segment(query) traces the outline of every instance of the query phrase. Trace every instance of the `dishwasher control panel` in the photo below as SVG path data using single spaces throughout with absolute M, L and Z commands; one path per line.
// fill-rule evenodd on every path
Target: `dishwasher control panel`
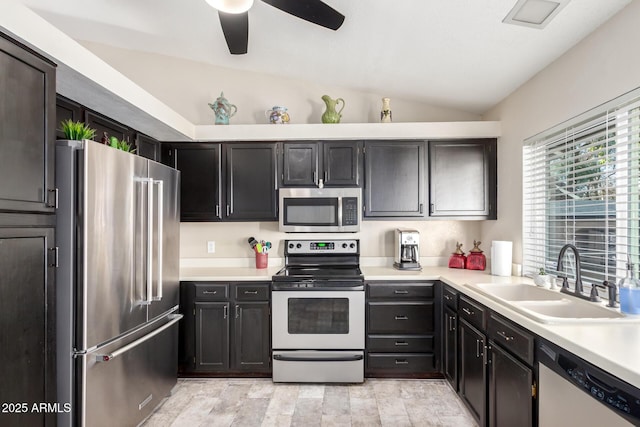
M 640 426 L 640 393 L 639 389 L 572 354 L 554 345 L 545 342 L 539 345 L 537 354 L 540 362 L 554 371 L 582 390 L 635 424 Z

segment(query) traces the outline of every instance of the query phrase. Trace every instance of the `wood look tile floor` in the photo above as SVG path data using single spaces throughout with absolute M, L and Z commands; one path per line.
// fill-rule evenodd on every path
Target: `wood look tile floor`
M 241 427 L 264 426 L 276 427 L 297 426 L 360 426 L 364 427 L 381 426 L 442 426 L 468 427 L 477 426 L 467 409 L 445 380 L 423 380 L 367 379 L 364 384 L 350 385 L 298 384 L 275 384 L 269 379 L 179 379 L 174 392 L 142 426 L 147 427 L 237 426 Z

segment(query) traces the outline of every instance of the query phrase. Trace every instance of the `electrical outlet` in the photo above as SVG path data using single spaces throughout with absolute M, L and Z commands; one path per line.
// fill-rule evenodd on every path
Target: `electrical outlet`
M 215 241 L 208 241 L 207 244 L 207 252 L 211 254 L 215 253 Z

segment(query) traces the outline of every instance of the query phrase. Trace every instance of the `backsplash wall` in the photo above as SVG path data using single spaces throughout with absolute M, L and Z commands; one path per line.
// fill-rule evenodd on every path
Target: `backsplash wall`
M 479 239 L 482 221 L 453 221 L 431 220 L 429 221 L 363 221 L 360 233 L 283 233 L 278 230 L 278 222 L 181 223 L 181 258 L 252 258 L 254 254 L 247 242 L 248 237 L 272 242 L 271 257 L 283 258 L 284 248 L 282 242 L 286 239 L 303 238 L 307 239 L 340 238 L 355 238 L 360 239 L 362 257 L 393 257 L 395 228 L 402 227 L 417 229 L 420 233 L 421 244 L 420 257 L 448 257 L 455 249 L 455 244 L 458 240 L 463 243 L 463 250 L 467 253 L 473 246 L 473 239 Z M 215 241 L 215 254 L 207 253 L 207 241 Z M 486 242 L 480 247 L 486 252 L 490 247 L 490 242 Z

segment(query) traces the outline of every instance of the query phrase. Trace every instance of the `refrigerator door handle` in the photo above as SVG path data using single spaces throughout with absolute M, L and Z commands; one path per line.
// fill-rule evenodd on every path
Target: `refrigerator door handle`
M 153 300 L 153 256 L 152 257 L 153 249 L 153 212 L 154 208 L 153 185 L 153 179 L 147 179 L 147 249 L 146 266 L 147 274 L 146 280 L 146 298 L 144 302 L 146 304 L 151 304 Z
M 157 204 L 156 202 L 157 210 L 157 257 L 157 283 L 158 283 L 156 296 L 152 299 L 158 301 L 162 300 L 163 294 L 163 217 L 163 213 L 164 199 L 163 201 L 164 184 L 162 180 L 153 180 L 152 182 L 158 187 Z
M 178 322 L 183 318 L 183 314 L 172 314 L 166 317 L 173 319 L 166 324 L 150 333 L 135 341 L 113 352 L 104 354 L 97 354 L 95 357 L 96 362 L 108 362 L 116 358 L 129 351 L 150 339 L 171 327 Z

